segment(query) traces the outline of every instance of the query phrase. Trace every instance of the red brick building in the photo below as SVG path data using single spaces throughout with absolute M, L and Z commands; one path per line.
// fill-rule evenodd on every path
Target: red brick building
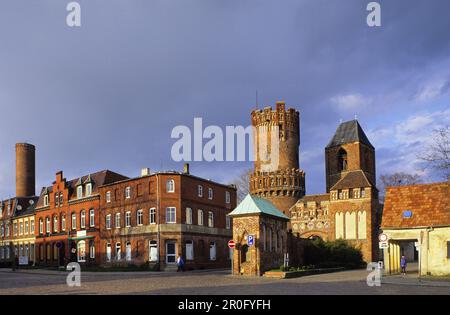
M 99 188 L 100 199 L 101 251 L 101 264 L 110 265 L 137 265 L 148 264 L 152 267 L 164 269 L 174 266 L 178 255 L 182 256 L 188 269 L 228 266 L 230 262 L 229 251 L 227 243 L 232 237 L 231 223 L 226 216 L 236 205 L 236 188 L 197 177 L 189 174 L 189 168 L 186 164 L 184 172 L 160 172 L 151 174 L 148 170 L 144 169 L 141 177 L 123 180 L 115 183 L 106 184 Z
M 36 205 L 35 226 L 36 243 L 35 247 L 36 253 L 36 263 L 40 265 L 64 265 L 70 261 L 76 261 L 87 265 L 100 263 L 100 231 L 101 227 L 99 217 L 100 201 L 99 186 L 126 179 L 128 177 L 106 170 L 98 172 L 68 181 L 63 176 L 62 170 L 56 174 L 56 179 L 51 186 L 43 188 Z

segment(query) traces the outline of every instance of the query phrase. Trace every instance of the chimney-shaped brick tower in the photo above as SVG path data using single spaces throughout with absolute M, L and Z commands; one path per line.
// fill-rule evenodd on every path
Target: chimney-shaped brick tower
M 31 144 L 25 143 L 17 143 L 15 147 L 16 149 L 16 196 L 19 197 L 31 196 L 35 196 L 35 146 Z
M 254 159 L 254 170 L 250 175 L 250 181 L 249 186 L 251 194 L 264 198 L 270 201 L 281 211 L 289 217 L 289 210 L 305 193 L 305 175 L 303 171 L 299 169 L 299 146 L 300 142 L 299 119 L 299 112 L 292 108 L 285 110 L 285 102 L 277 102 L 275 110 L 268 106 L 262 110 L 254 110 L 251 115 L 253 131 Z

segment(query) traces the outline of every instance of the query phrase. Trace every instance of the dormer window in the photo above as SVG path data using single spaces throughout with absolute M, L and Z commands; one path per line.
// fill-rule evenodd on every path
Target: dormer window
M 87 185 L 86 183 L 86 196 L 90 196 L 92 193 L 92 183 L 88 183 Z
M 48 206 L 49 204 L 49 197 L 50 196 L 46 195 L 44 197 L 44 206 Z
M 83 189 L 82 185 L 78 185 L 80 186 L 77 186 L 77 198 L 82 198 L 83 196 Z

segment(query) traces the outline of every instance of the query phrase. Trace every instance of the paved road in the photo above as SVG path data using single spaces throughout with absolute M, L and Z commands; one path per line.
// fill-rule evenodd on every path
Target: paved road
M 67 273 L 55 271 L 33 270 L 13 272 L 9 270 L 0 269 L 0 295 L 9 294 L 178 294 L 210 295 L 215 294 L 231 295 L 240 294 L 264 295 L 269 294 L 302 294 L 390 294 L 450 294 L 450 286 L 420 286 L 413 283 L 405 284 L 396 283 L 395 278 L 389 278 L 391 283 L 383 283 L 381 287 L 368 287 L 365 280 L 368 273 L 364 270 L 346 271 L 336 273 L 310 276 L 292 279 L 274 279 L 233 277 L 226 271 L 196 271 L 181 273 L 129 272 L 94 273 L 88 272 L 82 273 L 81 287 L 70 288 L 66 284 Z

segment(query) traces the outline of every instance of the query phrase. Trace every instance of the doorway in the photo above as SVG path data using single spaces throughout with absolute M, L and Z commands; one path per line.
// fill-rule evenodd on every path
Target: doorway
M 176 262 L 176 242 L 174 241 L 167 241 L 166 244 L 166 263 L 169 264 L 175 264 Z

